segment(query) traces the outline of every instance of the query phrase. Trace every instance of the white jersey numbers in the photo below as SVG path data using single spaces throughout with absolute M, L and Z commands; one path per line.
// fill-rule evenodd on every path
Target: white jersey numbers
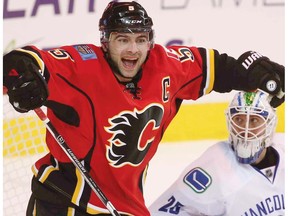
M 60 49 L 55 49 L 53 50 L 49 50 L 48 53 L 52 55 L 54 58 L 62 60 L 60 59 L 69 59 L 74 62 L 73 58 L 71 57 L 69 53 L 64 50 Z
M 191 50 L 192 49 L 190 49 L 186 47 L 182 47 L 177 50 L 177 51 L 173 49 L 169 49 L 165 47 L 164 48 L 168 57 L 176 59 L 180 61 L 181 62 L 190 61 L 194 62 L 195 57 L 194 56 L 194 55 Z
M 178 50 L 179 54 L 180 52 L 180 61 L 182 62 L 186 61 L 190 61 L 194 62 L 194 56 L 192 52 L 189 48 L 181 48 L 179 49 Z

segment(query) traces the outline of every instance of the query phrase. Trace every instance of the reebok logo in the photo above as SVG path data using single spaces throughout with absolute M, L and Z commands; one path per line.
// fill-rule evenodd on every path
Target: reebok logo
M 253 51 L 249 53 L 251 54 L 242 62 L 242 64 L 245 69 L 249 69 L 249 68 L 253 63 L 253 62 L 262 57 L 263 57 L 261 54 Z

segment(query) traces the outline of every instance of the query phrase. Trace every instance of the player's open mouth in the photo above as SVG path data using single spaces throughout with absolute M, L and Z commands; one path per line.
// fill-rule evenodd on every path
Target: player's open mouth
M 138 60 L 139 59 L 127 59 L 123 58 L 121 59 L 123 64 L 126 69 L 134 69 Z

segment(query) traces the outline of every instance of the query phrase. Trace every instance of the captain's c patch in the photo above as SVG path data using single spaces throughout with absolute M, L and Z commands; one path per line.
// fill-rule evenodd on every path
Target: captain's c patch
M 185 184 L 186 184 L 190 187 L 197 193 L 202 193 L 211 185 L 212 181 L 212 179 L 210 175 L 202 169 L 200 167 L 196 167 L 188 172 L 185 176 L 183 180 Z

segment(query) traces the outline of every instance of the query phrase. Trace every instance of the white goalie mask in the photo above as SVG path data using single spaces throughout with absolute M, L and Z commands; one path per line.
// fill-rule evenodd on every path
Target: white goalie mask
M 226 112 L 226 117 L 229 134 L 229 140 L 231 144 L 237 159 L 241 163 L 248 164 L 252 164 L 258 159 L 264 148 L 269 147 L 272 143 L 272 138 L 274 134 L 276 126 L 277 120 L 276 112 L 274 108 L 269 104 L 268 95 L 264 92 L 259 90 L 255 92 L 239 92 L 235 95 Z

